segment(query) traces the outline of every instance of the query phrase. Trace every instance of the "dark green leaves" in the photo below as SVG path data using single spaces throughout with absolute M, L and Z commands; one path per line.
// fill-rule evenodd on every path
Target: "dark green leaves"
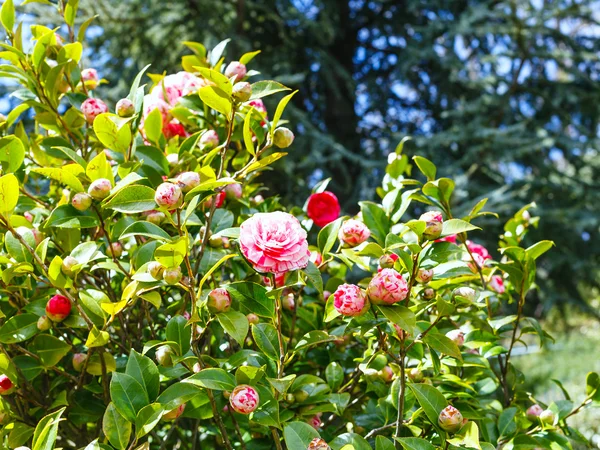
M 225 390 L 230 391 L 234 389 L 237 384 L 234 377 L 230 374 L 221 369 L 215 368 L 207 368 L 199 372 L 184 380 L 183 383 L 188 383 L 205 388 L 220 391 Z
M 380 245 L 384 246 L 386 237 L 390 229 L 390 224 L 389 220 L 381 206 L 371 202 L 359 202 L 361 209 L 363 221 L 371 231 L 371 235 Z
M 131 422 L 127 420 L 122 416 L 113 403 L 110 403 L 104 415 L 102 425 L 102 429 L 112 446 L 119 450 L 124 450 L 126 449 L 131 436 L 132 426 Z
M 230 335 L 242 346 L 249 330 L 249 325 L 248 320 L 245 315 L 237 311 L 231 310 L 229 311 L 217 314 L 217 319 L 225 331 Z
M 34 336 L 37 332 L 37 322 L 39 317 L 33 314 L 21 314 L 10 318 L 0 328 L 0 342 L 4 344 L 9 344 L 22 342 Z
M 276 328 L 273 325 L 265 323 L 260 323 L 252 327 L 252 334 L 257 346 L 266 356 L 275 361 L 279 360 L 280 354 Z
M 151 359 L 138 353 L 132 349 L 128 358 L 125 373 L 133 378 L 142 386 L 150 401 L 152 401 L 157 398 L 160 386 L 159 375 L 158 369 Z
M 319 434 L 312 426 L 305 422 L 291 422 L 284 427 L 283 436 L 288 450 L 306 450 L 312 439 L 319 437 Z
M 434 387 L 426 384 L 410 383 L 408 385 L 413 392 L 417 400 L 427 416 L 431 423 L 437 426 L 439 414 L 448 404 L 446 398 Z
M 233 300 L 237 301 L 242 312 L 246 314 L 253 313 L 265 317 L 270 318 L 274 317 L 275 311 L 274 303 L 273 299 L 267 297 L 267 291 L 263 286 L 250 282 L 237 282 L 226 285 L 225 287 L 231 296 Z
M 148 395 L 143 385 L 132 376 L 125 373 L 114 372 L 112 376 L 110 387 L 111 398 L 118 412 L 130 422 L 135 422 L 136 416 L 140 409 L 141 409 L 149 403 Z

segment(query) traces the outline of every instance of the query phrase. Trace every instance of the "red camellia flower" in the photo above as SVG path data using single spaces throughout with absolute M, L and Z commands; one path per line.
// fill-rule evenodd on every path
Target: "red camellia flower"
M 493 275 L 495 276 L 492 276 L 490 281 L 488 285 L 492 290 L 499 294 L 504 294 L 505 290 L 504 282 L 502 277 L 498 275 Z
M 312 194 L 308 200 L 307 211 L 308 217 L 312 219 L 315 224 L 320 227 L 323 227 L 335 220 L 340 216 L 340 206 L 337 197 L 332 192 L 324 191 L 324 192 Z
M 0 374 L 0 395 L 4 395 L 9 394 L 11 393 L 14 387 L 14 385 L 12 381 L 6 375 L 2 374 L 1 376 Z
M 46 309 L 46 314 L 48 318 L 55 322 L 61 322 L 66 319 L 69 315 L 71 311 L 72 306 L 70 301 L 67 297 L 57 294 L 50 298 L 47 304 Z

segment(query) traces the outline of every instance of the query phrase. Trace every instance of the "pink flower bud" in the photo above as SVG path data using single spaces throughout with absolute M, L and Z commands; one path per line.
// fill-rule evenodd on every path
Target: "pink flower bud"
M 76 193 L 73 197 L 71 201 L 72 206 L 76 209 L 80 211 L 86 211 L 91 206 L 92 202 L 92 198 L 89 194 L 85 193 Z M 110 188 L 109 191 L 110 193 Z
M 538 418 L 542 413 L 544 411 L 542 407 L 538 404 L 534 404 L 527 409 L 526 413 L 527 419 L 533 422 L 536 422 Z
M 23 215 L 27 221 L 32 222 L 33 222 L 34 217 L 29 211 L 25 211 Z
M 79 262 L 73 257 L 69 255 L 62 261 L 61 270 L 63 274 L 69 277 L 71 277 L 75 275 L 74 270 L 73 272 L 73 267 L 79 264 Z
M 405 299 L 408 293 L 408 287 L 406 282 L 402 276 L 395 270 L 386 268 L 381 270 L 381 272 L 375 275 L 369 284 L 367 290 L 367 294 L 371 302 L 375 304 L 393 304 L 401 301 Z
M 163 276 L 164 269 L 165 269 L 163 265 L 156 261 L 153 261 L 148 264 L 147 269 L 150 274 L 153 278 L 157 280 L 161 280 Z
M 127 118 L 133 116 L 135 113 L 135 106 L 132 101 L 126 98 L 123 98 L 118 101 L 116 105 L 116 112 L 119 117 Z
M 312 262 L 318 267 L 322 264 L 323 260 L 321 253 L 317 251 L 311 251 L 310 256 L 310 261 Z
M 81 110 L 87 123 L 92 124 L 97 116 L 104 113 L 108 113 L 108 108 L 106 104 L 101 100 L 93 98 L 87 98 L 81 105 Z
M 380 371 L 379 375 L 382 380 L 387 383 L 391 382 L 393 380 L 394 376 L 393 370 L 392 370 L 390 366 L 386 366 Z
M 37 322 L 37 328 L 41 331 L 46 331 L 51 328 L 52 324 L 52 321 L 45 315 L 39 318 Z
M 207 209 L 210 209 L 212 206 L 214 200 L 215 203 L 215 207 L 218 208 L 222 207 L 226 197 L 226 193 L 223 191 L 216 193 L 214 196 L 210 197 L 204 202 Z
M 395 264 L 395 263 L 398 259 L 399 258 L 397 254 L 393 253 L 389 254 L 387 254 L 380 257 L 378 263 L 379 261 L 379 266 L 383 269 L 389 268 L 393 268 Z
M 200 363 L 196 362 L 192 368 L 192 371 L 195 373 L 199 373 L 202 369 L 202 365 L 201 367 Z
M 99 78 L 96 70 L 92 68 L 88 68 L 81 71 L 81 80 L 85 85 L 87 90 L 94 90 L 98 85 Z
M 353 219 L 349 219 L 344 222 L 340 228 L 338 235 L 339 239 L 343 242 L 351 247 L 356 246 L 366 241 L 370 236 L 370 231 L 366 225 L 362 222 L 358 220 Z
M 236 77 L 234 79 L 235 82 L 240 81 L 246 76 L 247 71 L 246 66 L 238 61 L 234 61 L 229 64 L 225 70 L 225 77 L 230 78 Z
M 208 130 L 201 136 L 200 141 L 200 148 L 207 150 L 211 150 L 219 145 L 219 137 L 216 131 L 212 130 Z
M 398 338 L 403 339 L 405 339 L 411 334 L 409 333 L 396 324 L 392 324 L 395 330 L 398 337 Z
M 102 200 L 109 196 L 111 191 L 112 187 L 110 180 L 103 178 L 99 178 L 91 183 L 88 189 L 88 194 L 93 198 L 97 200 Z
M 456 297 L 462 297 L 466 299 L 470 302 L 475 302 L 477 298 L 477 293 L 473 288 L 467 287 L 462 287 L 455 289 L 452 294 L 453 300 L 456 301 Z
M 151 223 L 155 225 L 159 225 L 165 221 L 166 217 L 166 216 L 163 212 L 154 210 L 149 212 L 146 215 L 146 220 Z
M 158 364 L 164 367 L 170 367 L 173 365 L 172 356 L 172 352 L 171 348 L 167 345 L 162 345 L 156 350 L 155 355 L 156 360 Z
M 121 256 L 123 252 L 123 248 L 120 242 L 116 241 L 110 244 L 109 250 L 109 254 L 114 257 L 117 258 L 121 257 Z
M 428 288 L 423 289 L 422 294 L 423 299 L 426 300 L 432 300 L 435 296 L 435 290 L 431 288 L 427 287 Z
M 241 414 L 249 414 L 256 410 L 259 404 L 259 395 L 254 387 L 247 385 L 238 385 L 233 390 L 229 399 L 229 402 L 233 410 Z
M 61 322 L 66 319 L 69 315 L 71 311 L 72 306 L 70 301 L 67 297 L 57 294 L 50 298 L 46 306 L 46 315 L 54 322 Z
M 200 176 L 197 172 L 193 172 L 183 172 L 177 176 L 176 181 L 179 186 L 184 193 L 188 192 L 200 184 Z
M 44 234 L 37 229 L 35 228 L 34 227 L 31 231 L 34 237 L 34 241 L 37 247 L 44 239 Z
M 252 88 L 249 82 L 238 82 L 233 86 L 233 90 L 232 95 L 234 99 L 242 103 L 248 101 L 252 94 Z
M 229 310 L 231 305 L 231 300 L 229 292 L 223 288 L 216 288 L 211 291 L 208 295 L 207 305 L 210 311 L 214 313 L 218 313 L 225 312 Z
M 450 330 L 447 334 L 446 332 L 446 337 L 447 337 L 453 341 L 456 345 L 460 347 L 464 344 L 465 339 L 465 335 L 460 329 Z
M 306 422 L 314 428 L 318 430 L 322 425 L 321 419 L 319 414 L 316 415 L 311 417 Z
M 252 313 L 250 313 L 246 315 L 246 317 L 250 325 L 255 325 L 259 323 L 259 318 L 256 314 Z
M 293 293 L 290 293 L 282 299 L 282 304 L 283 308 L 289 311 L 293 311 L 296 307 L 295 302 L 295 297 Z
M 423 372 L 419 369 L 417 368 L 413 368 L 408 371 L 408 377 L 411 381 L 415 383 L 419 383 L 423 381 L 423 377 L 424 379 Z
M 182 199 L 182 193 L 181 188 L 177 185 L 170 183 L 166 182 L 159 185 L 157 188 L 155 195 L 155 201 L 159 206 L 164 208 L 171 209 L 179 207 L 181 203 Z
M 173 167 L 177 165 L 179 162 L 179 158 L 177 153 L 171 153 L 167 155 L 166 158 L 169 164 L 169 166 Z
M 173 268 L 165 269 L 163 273 L 163 279 L 167 284 L 172 285 L 178 284 L 182 277 L 182 272 L 180 267 L 175 267 Z
M 488 284 L 489 288 L 499 294 L 503 294 L 505 291 L 504 281 L 502 277 L 498 275 L 493 275 L 495 276 L 492 276 Z
M 275 130 L 273 137 L 273 143 L 279 148 L 286 148 L 292 145 L 295 137 L 292 131 L 285 127 L 280 127 Z
M 459 410 L 454 407 L 450 405 L 441 411 L 438 420 L 438 424 L 443 430 L 451 433 L 455 433 L 461 429 L 463 425 L 463 417 Z
M 236 184 L 232 184 L 225 186 L 224 191 L 226 195 L 226 198 L 230 200 L 236 199 L 240 199 L 242 197 L 243 193 L 242 185 L 238 183 L 234 183 Z
M 182 415 L 185 409 L 186 405 L 185 403 L 184 403 L 173 409 L 173 410 L 169 411 L 162 416 L 162 419 L 167 421 L 171 421 L 176 419 Z
M 423 284 L 425 284 L 432 280 L 434 274 L 432 269 L 419 269 L 417 276 L 417 281 Z
M 0 395 L 7 395 L 11 394 L 14 390 L 15 387 L 13 383 L 7 375 L 3 374 L 1 375 L 0 376 Z
M 75 371 L 80 372 L 82 371 L 84 365 L 86 360 L 87 360 L 87 354 L 83 353 L 77 353 L 73 355 L 72 364 Z
M 443 218 L 442 214 L 438 211 L 429 211 L 420 216 L 419 220 L 426 222 L 426 228 L 423 233 L 423 237 L 428 240 L 434 240 L 440 237 L 442 232 L 443 224 Z
M 316 437 L 312 439 L 307 448 L 307 450 L 330 450 L 329 446 L 325 440 L 319 437 Z
M 251 199 L 251 203 L 256 206 L 257 206 L 263 203 L 264 202 L 264 198 L 261 194 L 255 196 Z
M 341 314 L 347 316 L 358 316 L 363 314 L 367 310 L 369 306 L 367 298 L 365 294 L 358 286 L 349 284 L 341 284 L 334 293 L 334 308 Z
M 556 421 L 557 417 L 555 413 L 551 410 L 550 409 L 546 409 L 539 415 L 539 419 L 543 425 L 554 425 Z

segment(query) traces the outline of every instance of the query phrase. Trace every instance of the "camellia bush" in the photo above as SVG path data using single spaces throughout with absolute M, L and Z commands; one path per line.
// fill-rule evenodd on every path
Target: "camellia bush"
M 569 423 L 571 416 L 600 399 L 600 376 L 591 372 L 577 402 L 560 386 L 564 395 L 545 405 L 524 389 L 524 377 L 510 361 L 517 346 L 551 340 L 536 320 L 522 314 L 529 290 L 535 289 L 536 258 L 553 247 L 548 240 L 525 246 L 526 233 L 538 223 L 526 206 L 507 222 L 494 256 L 476 242 L 486 200 L 478 201 L 466 217 L 452 216 L 453 181 L 439 177 L 432 161 L 403 154 L 403 141 L 391 155 L 377 202 L 361 201 L 358 217 L 343 216 L 337 199 L 324 182 L 316 187 L 303 208 L 286 208 L 261 188 L 260 177 L 292 144 L 295 136 L 281 117 L 293 94 L 277 81 L 249 81 L 258 73 L 247 68 L 259 52 L 247 53 L 234 62 L 225 62 L 226 40 L 208 52 L 202 44 L 187 42 L 190 53 L 182 58 L 183 71 L 167 75 L 139 73 L 128 96 L 110 107 L 95 94 L 101 81 L 93 68 L 81 68 L 82 38 L 91 20 L 75 25 L 77 0 L 59 1 L 58 8 L 66 23 L 56 30 L 37 25 L 26 31 L 16 22 L 13 1 L 6 0 L 0 15 L 7 37 L 2 46 L 0 73 L 16 87 L 12 95 L 21 102 L 0 122 L 0 226 L 2 241 L 0 256 L 0 447 L 11 449 L 160 449 L 419 450 L 459 448 L 570 448 L 588 443 Z M 282 96 L 274 110 L 267 112 L 262 97 Z

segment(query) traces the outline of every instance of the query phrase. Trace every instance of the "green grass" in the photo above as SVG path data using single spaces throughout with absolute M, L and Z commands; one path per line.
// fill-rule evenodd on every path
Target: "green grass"
M 600 325 L 596 322 L 588 322 L 568 332 L 551 333 L 557 342 L 541 349 L 530 348 L 531 352 L 514 357 L 513 361 L 516 367 L 526 374 L 526 383 L 525 388 L 539 400 L 547 404 L 553 401 L 565 399 L 562 392 L 551 379 L 556 379 L 562 382 L 574 403 L 578 406 L 585 397 L 585 381 L 587 373 L 591 371 L 600 372 Z M 569 425 L 578 429 L 592 442 L 595 447 L 600 448 L 600 407 L 588 406 L 580 413 L 569 419 Z M 546 322 L 545 328 L 550 331 L 553 324 Z

